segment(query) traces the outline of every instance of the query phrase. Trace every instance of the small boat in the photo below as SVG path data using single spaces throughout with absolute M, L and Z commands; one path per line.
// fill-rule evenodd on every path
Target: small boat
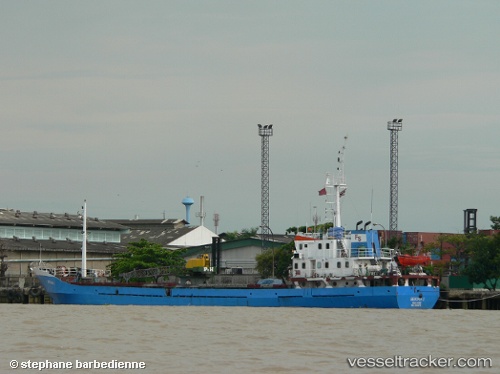
M 204 306 L 298 307 L 345 308 L 382 308 L 427 309 L 433 308 L 439 297 L 439 278 L 419 272 L 403 275 L 396 261 L 395 250 L 380 247 L 379 231 L 370 229 L 345 231 L 341 221 L 340 199 L 347 189 L 343 173 L 343 154 L 342 150 L 336 179 L 328 173 L 324 191 L 328 210 L 332 212 L 332 227 L 325 232 L 315 233 L 296 233 L 295 246 L 292 257 L 292 266 L 287 282 L 267 280 L 236 286 L 208 281 L 217 278 L 216 274 L 203 283 L 143 283 L 109 282 L 103 272 L 86 269 L 85 256 L 86 214 L 84 214 L 84 223 L 82 253 L 82 267 L 76 276 L 67 269 L 52 270 L 40 265 L 31 267 L 33 272 L 55 304 L 136 305 L 154 305 L 177 306 L 191 305 Z M 159 269 L 145 269 L 156 276 L 161 274 Z M 204 269 L 210 269 L 207 264 L 203 263 Z

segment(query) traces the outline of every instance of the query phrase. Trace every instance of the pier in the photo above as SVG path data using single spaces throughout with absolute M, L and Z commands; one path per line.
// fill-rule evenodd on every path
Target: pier
M 44 289 L 39 284 L 36 278 L 23 276 L 6 276 L 1 278 L 0 279 L 0 303 L 11 303 L 34 304 L 51 304 L 52 302 L 49 296 L 45 294 Z
M 457 289 L 453 289 L 449 290 L 441 290 L 440 297 L 434 309 L 468 309 L 491 310 L 500 310 L 500 291 L 491 291 L 484 289 L 475 289 L 471 290 Z

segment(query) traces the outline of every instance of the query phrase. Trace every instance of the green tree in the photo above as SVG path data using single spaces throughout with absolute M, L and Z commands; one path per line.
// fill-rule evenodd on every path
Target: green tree
M 244 239 L 251 238 L 256 236 L 259 229 L 258 227 L 248 229 L 248 228 L 243 229 L 239 232 L 237 231 L 229 232 L 225 233 L 225 240 L 227 241 Z
M 456 274 L 460 274 L 464 268 L 468 265 L 469 259 L 469 254 L 467 248 L 467 236 L 463 234 L 442 234 L 438 236 L 436 248 L 439 248 L 440 254 L 442 259 L 443 254 L 450 254 L 451 260 L 448 265 L 450 271 Z
M 468 276 L 470 282 L 477 283 L 483 283 L 485 287 L 490 290 L 496 290 L 498 280 L 500 277 L 500 234 L 490 237 L 482 235 L 474 235 L 469 238 L 467 242 L 467 249 L 471 256 L 471 262 L 464 271 L 464 274 Z
M 292 253 L 294 249 L 294 242 L 292 242 L 277 248 L 269 248 L 256 256 L 257 265 L 256 270 L 261 274 L 263 278 L 271 277 L 273 272 L 273 250 L 274 252 L 274 274 L 276 278 L 280 278 L 287 279 L 292 262 Z
M 449 268 L 449 264 L 442 261 L 438 261 L 437 263 L 431 263 L 430 265 L 424 266 L 424 271 L 428 274 L 439 276 L 443 276 Z M 437 242 L 432 242 L 424 244 L 423 252 L 426 253 L 436 254 L 439 255 L 439 258 L 442 259 L 443 251 L 443 242 L 438 240 Z
M 491 227 L 494 230 L 500 230 L 500 216 L 490 216 L 490 221 L 492 222 Z
M 174 251 L 163 248 L 161 245 L 149 242 L 143 238 L 138 242 L 134 242 L 129 244 L 126 252 L 113 255 L 114 261 L 108 267 L 111 271 L 113 277 L 117 277 L 121 274 L 135 270 L 169 266 L 172 270 L 172 274 L 182 274 L 185 270 L 185 261 L 182 255 L 185 251 L 181 250 Z
M 326 233 L 329 228 L 334 226 L 331 222 L 320 224 L 319 224 L 315 226 L 300 226 L 298 227 L 294 226 L 290 227 L 286 230 L 286 234 L 292 234 L 290 233 L 296 234 L 300 232 L 303 233 L 310 233 L 314 231 L 314 229 L 316 233 Z
M 386 247 L 391 248 L 398 250 L 401 254 L 412 254 L 413 256 L 414 248 L 408 243 L 403 243 L 403 237 L 400 235 L 396 234 L 387 239 L 386 243 Z

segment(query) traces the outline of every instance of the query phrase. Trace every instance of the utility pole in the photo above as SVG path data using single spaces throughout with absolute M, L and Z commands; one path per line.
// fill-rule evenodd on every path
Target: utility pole
M 200 211 L 198 212 L 196 212 L 196 216 L 200 218 L 200 226 L 204 227 L 204 220 L 206 216 L 206 212 L 204 210 L 204 196 L 200 196 Z
M 214 213 L 213 218 L 215 230 L 215 234 L 218 235 L 218 231 L 219 221 L 220 218 L 218 213 Z
M 394 119 L 387 123 L 387 129 L 391 132 L 390 135 L 390 201 L 389 224 L 389 238 L 395 236 L 398 229 L 398 132 L 402 130 L 402 119 Z

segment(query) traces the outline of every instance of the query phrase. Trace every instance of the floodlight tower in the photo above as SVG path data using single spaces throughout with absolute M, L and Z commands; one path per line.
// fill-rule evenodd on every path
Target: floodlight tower
M 265 125 L 258 124 L 258 133 L 261 138 L 261 220 L 262 238 L 263 242 L 268 241 L 270 232 L 269 223 L 269 137 L 273 135 L 273 124 Z
M 389 232 L 389 238 L 393 237 L 396 233 L 398 229 L 398 132 L 402 130 L 402 119 L 394 119 L 387 123 L 387 129 L 391 132 L 390 137 L 390 197 Z

